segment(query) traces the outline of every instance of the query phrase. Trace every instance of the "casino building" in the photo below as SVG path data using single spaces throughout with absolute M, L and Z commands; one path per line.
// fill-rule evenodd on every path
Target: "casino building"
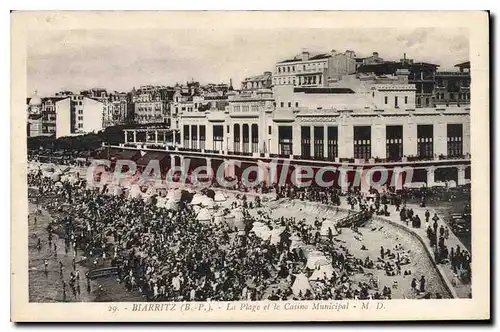
M 327 84 L 302 85 L 303 80 L 281 80 L 282 70 L 276 75 L 282 83 L 266 88 L 227 92 L 227 105 L 223 109 L 214 107 L 195 112 L 181 111 L 177 114 L 178 127 L 174 129 L 145 128 L 124 131 L 125 143 L 119 146 L 109 147 L 116 159 L 127 150 L 142 151 L 140 167 L 145 167 L 150 159 L 161 157 L 166 169 L 183 165 L 186 159 L 190 160 L 190 170 L 198 166 L 206 166 L 216 171 L 223 161 L 234 160 L 239 162 L 239 166 L 230 170 L 229 176 L 238 178 L 248 166 L 277 164 L 278 173 L 283 171 L 286 163 L 287 182 L 297 166 L 310 166 L 316 171 L 326 166 L 347 166 L 360 169 L 365 172 L 375 167 L 389 169 L 389 177 L 395 176 L 395 168 L 411 167 L 413 171 L 412 182 L 424 183 L 430 186 L 441 185 L 450 180 L 459 186 L 470 182 L 470 108 L 468 104 L 417 104 L 417 85 L 408 81 L 415 75 L 406 68 L 399 68 L 390 74 L 364 73 L 337 75 L 335 79 L 327 79 Z M 398 188 L 402 187 L 406 176 L 398 174 L 393 183 Z M 337 174 L 324 175 L 332 179 L 334 186 L 340 185 Z M 347 174 L 351 179 L 356 175 L 354 171 Z

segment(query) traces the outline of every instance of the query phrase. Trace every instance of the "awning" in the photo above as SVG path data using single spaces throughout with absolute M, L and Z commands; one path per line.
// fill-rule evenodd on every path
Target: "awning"
M 160 152 L 147 152 L 146 154 L 136 161 L 137 166 L 141 166 L 146 167 L 152 159 L 153 160 L 158 160 L 161 165 L 164 160 L 166 160 L 171 157 L 168 154 Z

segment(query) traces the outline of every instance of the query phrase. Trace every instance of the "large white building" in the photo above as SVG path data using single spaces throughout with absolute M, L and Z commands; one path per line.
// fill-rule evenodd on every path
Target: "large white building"
M 408 84 L 408 72 L 398 71 L 395 75 L 369 76 L 343 75 L 326 87 L 279 85 L 274 88 L 228 93 L 228 105 L 223 109 L 213 108 L 201 111 L 180 110 L 178 114 L 179 142 L 154 141 L 155 146 L 163 144 L 172 158 L 172 166 L 187 158 L 200 160 L 211 167 L 224 160 L 237 158 L 246 165 L 254 163 L 268 163 L 273 159 L 287 160 L 293 165 L 310 165 L 317 168 L 329 165 L 345 165 L 371 167 L 382 165 L 392 167 L 409 165 L 415 168 L 418 179 L 431 185 L 439 179 L 452 178 L 460 185 L 465 183 L 470 167 L 470 106 L 451 105 L 447 107 L 415 107 L 416 89 L 414 84 Z M 147 151 L 149 142 L 133 140 L 126 132 L 126 146 L 137 145 Z
M 67 136 L 79 135 L 93 132 L 97 132 L 103 129 L 103 116 L 105 109 L 104 103 L 81 95 L 71 95 L 55 103 L 56 127 L 56 138 Z

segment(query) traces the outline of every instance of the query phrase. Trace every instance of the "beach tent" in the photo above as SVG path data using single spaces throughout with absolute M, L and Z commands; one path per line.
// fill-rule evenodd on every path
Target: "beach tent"
M 219 191 L 217 191 L 214 198 L 215 202 L 223 202 L 227 200 L 227 198 L 224 194 L 223 192 Z
M 280 242 L 281 238 L 281 234 L 282 234 L 285 228 L 283 227 L 276 227 L 269 232 L 271 233 L 270 242 L 275 245 L 276 245 Z
M 326 257 L 322 254 L 321 256 L 308 256 L 306 267 L 309 269 L 314 269 L 320 266 L 329 264 L 329 262 Z
M 308 279 L 305 274 L 301 273 L 297 275 L 292 286 L 292 290 L 293 294 L 297 296 L 298 296 L 300 292 L 304 296 L 307 291 L 307 290 L 312 291 L 311 287 L 309 283 Z
M 206 196 L 202 196 L 202 198 L 201 205 L 210 209 L 214 208 L 214 200 Z
M 201 205 L 203 201 L 204 197 L 202 194 L 196 193 L 193 197 L 192 201 L 191 202 L 192 205 Z
M 180 189 L 172 189 L 174 190 L 169 190 L 166 197 L 170 200 L 173 200 L 174 202 L 178 202 L 181 200 L 182 192 Z
M 326 275 L 326 279 L 328 280 L 333 277 L 334 272 L 333 268 L 330 263 L 325 265 L 322 265 L 318 267 L 314 270 L 312 274 L 309 278 L 309 280 L 313 281 L 320 280 L 324 280 Z
M 164 208 L 167 200 L 165 197 L 158 196 L 157 199 L 156 206 L 159 208 Z
M 109 187 L 108 188 L 108 194 L 116 196 L 119 196 L 123 194 L 123 190 L 120 186 L 114 185 Z
M 197 213 L 196 220 L 200 221 L 211 221 L 212 217 L 212 216 L 208 209 L 204 208 L 203 209 L 202 208 L 198 214 Z
M 235 229 L 236 228 L 240 231 L 244 231 L 245 229 L 245 225 L 243 221 L 243 219 L 237 218 L 232 212 L 224 217 L 225 221 L 229 226 L 231 229 Z
M 224 221 L 224 215 L 222 211 L 219 211 L 215 213 L 213 217 L 214 217 L 214 223 L 217 224 L 222 224 Z
M 261 222 L 254 222 L 252 227 L 251 232 L 254 232 L 256 236 L 264 240 L 266 240 L 270 238 L 271 236 L 271 231 L 268 226 Z
M 331 221 L 327 221 L 323 222 L 320 232 L 320 235 L 325 236 L 327 236 L 330 228 L 332 232 L 332 235 L 338 235 L 338 232 L 335 226 L 335 222 Z
M 129 197 L 130 198 L 141 198 L 142 196 L 142 192 L 139 186 L 138 185 L 134 185 L 130 188 Z
M 177 211 L 178 209 L 178 205 L 176 201 L 169 199 L 168 199 L 164 205 L 165 209 L 173 211 Z

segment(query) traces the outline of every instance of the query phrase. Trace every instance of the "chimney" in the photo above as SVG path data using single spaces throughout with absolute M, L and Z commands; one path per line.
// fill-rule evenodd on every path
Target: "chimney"
M 336 50 L 334 49 L 331 50 L 331 55 L 334 56 L 337 54 Z
M 307 51 L 303 51 L 302 54 L 302 61 L 308 61 L 309 59 L 310 53 Z
M 379 57 L 379 53 L 378 52 L 374 52 L 372 53 L 373 57 L 378 58 Z
M 267 75 L 272 75 L 272 72 L 268 71 L 266 71 L 262 74 Z

